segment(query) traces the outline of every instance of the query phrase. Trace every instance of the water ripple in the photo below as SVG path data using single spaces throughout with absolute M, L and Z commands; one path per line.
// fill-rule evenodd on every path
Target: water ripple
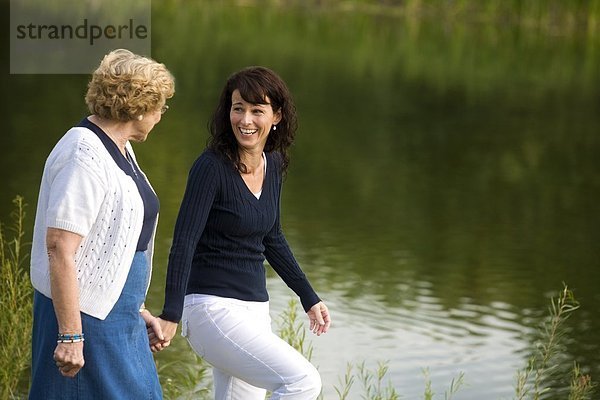
M 384 302 L 382 295 L 362 294 L 359 301 L 344 297 L 345 291 L 331 292 L 324 295 L 335 319 L 330 333 L 313 340 L 315 351 L 314 356 L 326 381 L 333 387 L 345 371 L 347 361 L 355 363 L 365 361 L 375 368 L 377 361 L 387 361 L 389 368 L 388 375 L 393 384 L 408 398 L 422 394 L 425 380 L 422 369 L 427 367 L 432 381 L 440 385 L 446 385 L 461 372 L 465 372 L 470 386 L 479 385 L 492 388 L 490 394 L 491 398 L 508 397 L 512 394 L 516 369 L 524 365 L 526 355 L 520 353 L 530 345 L 524 340 L 530 329 L 520 324 L 520 314 L 509 304 L 496 301 L 486 305 L 475 304 L 468 298 L 460 298 L 457 306 L 449 308 L 432 294 L 428 283 L 422 282 L 412 287 L 414 297 L 404 298 L 396 308 Z M 287 288 L 275 289 L 282 286 L 272 281 L 272 298 L 277 298 L 287 292 Z M 466 389 L 461 392 L 463 399 L 476 399 L 477 395 Z M 274 312 L 283 305 L 272 300 Z

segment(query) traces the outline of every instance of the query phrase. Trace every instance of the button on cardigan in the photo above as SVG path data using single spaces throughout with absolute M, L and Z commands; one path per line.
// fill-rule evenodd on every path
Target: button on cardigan
M 280 157 L 274 153 L 266 153 L 268 165 L 260 198 L 256 198 L 246 185 L 241 176 L 231 163 L 210 150 L 206 150 L 196 161 L 191 169 L 175 228 L 174 236 L 169 258 L 164 306 L 162 317 L 177 323 L 181 318 L 185 295 L 194 293 L 215 295 L 249 301 L 268 301 L 264 263 L 265 259 L 289 287 L 298 295 L 305 310 L 320 301 L 295 259 L 282 231 L 280 221 L 280 195 L 282 182 Z

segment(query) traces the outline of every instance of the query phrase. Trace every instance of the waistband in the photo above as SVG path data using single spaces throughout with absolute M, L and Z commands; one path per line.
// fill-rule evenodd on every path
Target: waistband
M 227 304 L 246 308 L 250 310 L 269 310 L 269 301 L 262 302 L 252 301 L 247 301 L 238 299 L 206 294 L 187 294 L 184 299 L 184 308 L 187 307 L 199 304 L 222 304 L 227 305 Z

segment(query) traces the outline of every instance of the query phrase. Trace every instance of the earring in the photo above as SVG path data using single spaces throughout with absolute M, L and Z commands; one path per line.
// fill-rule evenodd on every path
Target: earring
M 138 121 L 142 121 L 143 119 L 143 115 L 140 115 L 137 117 Z
M 272 130 L 275 131 L 277 130 L 277 125 L 273 125 L 273 126 Z

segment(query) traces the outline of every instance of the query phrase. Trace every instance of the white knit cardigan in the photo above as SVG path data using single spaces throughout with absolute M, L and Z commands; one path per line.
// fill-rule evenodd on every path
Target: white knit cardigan
M 69 130 L 56 145 L 47 158 L 42 178 L 35 221 L 31 259 L 31 280 L 34 287 L 47 297 L 52 298 L 46 240 L 47 229 L 52 227 L 74 232 L 83 238 L 75 257 L 75 265 L 80 293 L 80 308 L 82 312 L 103 320 L 110 312 L 118 300 L 127 278 L 143 223 L 144 211 L 143 202 L 134 181 L 120 169 L 96 134 L 87 128 L 76 127 Z M 150 284 L 155 228 L 146 255 L 148 259 L 149 270 L 146 282 L 146 291 Z M 125 145 L 135 161 L 135 156 L 129 143 Z

